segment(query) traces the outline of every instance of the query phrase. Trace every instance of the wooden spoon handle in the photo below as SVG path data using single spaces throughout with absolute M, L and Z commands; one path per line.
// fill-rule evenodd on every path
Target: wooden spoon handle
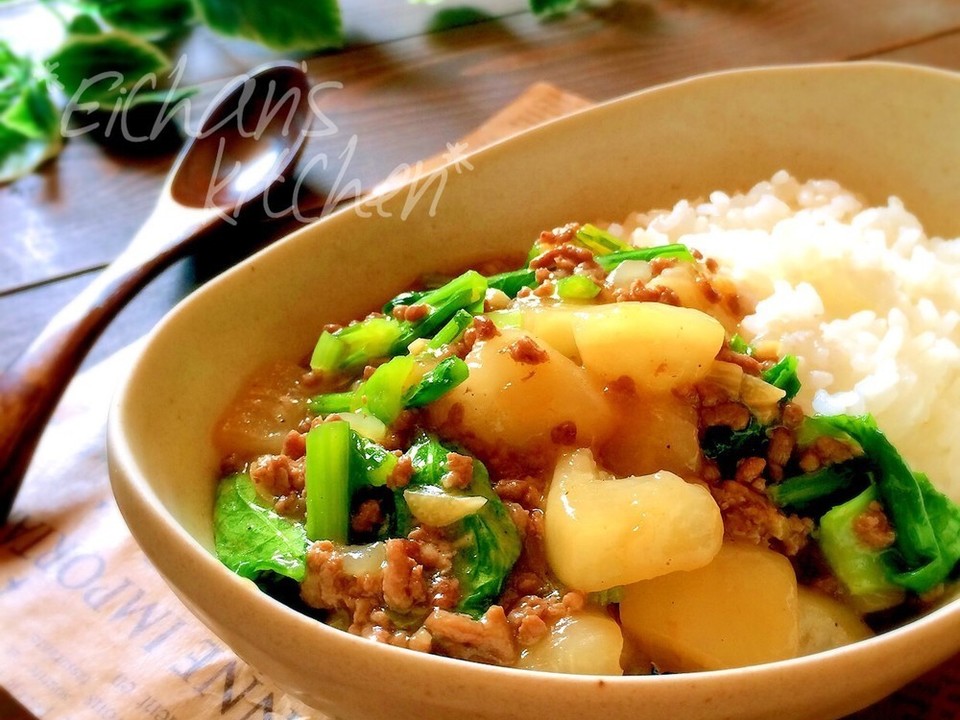
M 125 251 L 73 300 L 53 317 L 24 353 L 0 377 L 0 524 L 5 523 L 41 434 L 66 387 L 97 338 L 124 305 L 157 274 L 184 253 L 189 241 L 210 223 L 208 214 L 186 211 L 185 218 L 172 218 L 166 213 L 155 212 Z M 147 251 L 151 246 L 160 250 Z

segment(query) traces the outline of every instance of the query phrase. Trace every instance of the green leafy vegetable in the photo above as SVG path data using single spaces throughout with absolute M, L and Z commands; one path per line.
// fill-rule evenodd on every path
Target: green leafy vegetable
M 797 374 L 798 360 L 796 356 L 786 355 L 772 367 L 762 373 L 762 379 L 780 389 L 786 392 L 785 400 L 792 400 L 802 387 Z
M 778 506 L 787 508 L 811 517 L 819 517 L 831 508 L 842 503 L 863 491 L 872 480 L 872 472 L 858 459 L 820 468 L 813 472 L 787 478 L 778 484 L 768 487 L 767 492 L 770 497 Z
M 454 571 L 460 585 L 461 597 L 457 610 L 480 617 L 498 597 L 505 581 L 520 554 L 521 544 L 519 534 L 504 504 L 492 490 L 486 468 L 477 460 L 473 462 L 473 479 L 467 493 L 486 497 L 488 501 L 477 513 L 465 517 L 460 523 L 462 534 L 457 545 L 459 549 L 454 559 Z
M 704 455 L 715 461 L 723 477 L 732 477 L 738 460 L 745 457 L 756 456 L 765 457 L 768 442 L 767 429 L 752 416 L 747 426 L 741 430 L 735 430 L 725 425 L 718 425 L 707 428 L 701 440 L 701 448 Z
M 214 535 L 216 552 L 220 560 L 232 571 L 244 577 L 256 580 L 267 573 L 274 573 L 301 582 L 305 577 L 307 538 L 303 526 L 279 515 L 259 497 L 256 487 L 247 473 L 226 476 L 219 484 L 214 509 Z
M 425 318 L 415 322 L 403 321 L 401 335 L 394 343 L 391 354 L 402 352 L 413 340 L 424 337 L 430 337 L 439 330 L 460 310 L 465 310 L 473 314 L 483 312 L 483 302 L 487 288 L 487 279 L 475 271 L 470 270 L 434 290 L 427 292 L 418 300 L 418 304 L 426 305 L 430 310 Z
M 323 331 L 318 339 L 310 360 L 311 370 L 323 372 L 332 372 L 339 369 L 342 361 L 348 351 L 347 345 L 335 335 L 327 331 Z
M 492 489 L 486 469 L 479 460 L 474 459 L 472 482 L 463 494 L 486 497 L 487 501 L 479 511 L 462 519 L 452 527 L 456 539 L 454 545 L 459 549 L 454 559 L 454 573 L 460 585 L 461 597 L 457 610 L 477 617 L 481 616 L 498 596 L 506 578 L 520 554 L 521 544 L 519 534 L 505 506 Z M 447 472 L 446 457 L 449 450 L 434 438 L 422 433 L 408 451 L 414 470 L 409 486 L 430 486 L 442 488 L 442 478 Z M 402 493 L 397 493 L 399 515 L 403 506 Z M 400 527 L 400 532 L 405 535 L 408 528 Z
M 584 246 L 598 255 L 604 255 L 616 252 L 633 251 L 635 248 L 614 235 L 591 224 L 584 224 L 576 231 L 576 239 Z
M 350 504 L 350 459 L 352 451 L 351 431 L 349 424 L 343 421 L 323 422 L 310 429 L 306 438 L 305 475 L 306 514 L 306 535 L 311 540 L 331 540 L 338 543 L 346 543 L 348 535 Z
M 536 286 L 536 275 L 535 271 L 527 268 L 522 268 L 517 270 L 506 272 L 491 276 L 487 279 L 488 288 L 500 290 L 510 298 L 515 298 L 522 288 L 527 287 L 532 288 Z
M 566 300 L 587 300 L 592 299 L 600 293 L 601 287 L 591 280 L 591 279 L 581 275 L 574 275 L 561 278 L 557 283 L 557 293 L 560 298 Z
M 102 32 L 102 28 L 95 18 L 87 14 L 83 13 L 74 17 L 67 25 L 67 32 L 71 35 L 95 35 Z
M 870 504 L 877 500 L 876 488 L 871 486 L 852 499 L 832 509 L 821 517 L 818 540 L 821 549 L 835 575 L 858 600 L 872 611 L 898 604 L 902 597 L 902 591 L 890 581 L 883 552 L 868 546 L 859 539 L 854 527 L 855 520 L 869 509 Z
M 333 372 L 354 369 L 376 359 L 389 356 L 405 328 L 391 317 L 370 317 L 360 322 L 352 324 L 333 333 L 325 331 L 320 335 L 310 360 L 311 368 L 316 371 Z
M 614 252 L 604 255 L 598 255 L 594 258 L 604 271 L 609 272 L 625 261 L 632 260 L 650 261 L 656 258 L 669 258 L 692 262 L 694 257 L 688 248 L 681 244 L 671 244 L 647 248 L 639 248 Z
M 353 411 L 356 400 L 356 393 L 351 391 L 346 392 L 340 392 L 317 395 L 313 397 L 308 401 L 308 405 L 311 411 L 316 415 L 325 415 L 333 413 L 349 412 Z
M 339 47 L 343 44 L 342 24 L 339 6 L 336 0 L 287 0 L 283 2 L 264 2 L 260 0 L 193 0 L 198 15 L 210 28 L 224 35 L 242 37 L 277 50 L 291 51 L 296 50 L 305 51 Z
M 397 418 L 404 406 L 405 394 L 409 386 L 409 380 L 415 364 L 414 358 L 406 354 L 393 358 L 376 369 L 373 373 L 357 390 L 357 407 L 389 425 Z
M 735 352 L 752 356 L 753 352 L 753 348 L 738 334 L 734 334 L 730 340 L 730 349 Z
M 86 0 L 87 4 L 93 7 L 104 21 L 113 27 L 150 37 L 160 37 L 183 30 L 195 19 L 194 9 L 190 0 Z
M 579 4 L 579 0 L 530 0 L 530 6 L 532 11 L 539 16 L 548 16 L 565 14 L 574 10 Z
M 456 341 L 473 321 L 473 315 L 465 310 L 458 310 L 454 315 L 434 336 L 428 344 L 428 348 L 432 350 L 437 350 L 450 343 Z
M 383 315 L 391 315 L 395 307 L 409 306 L 417 303 L 428 291 L 406 291 L 396 296 L 383 305 L 382 309 Z
M 947 578 L 960 560 L 960 507 L 934 488 L 924 475 L 912 472 L 898 452 L 878 428 L 872 415 L 859 416 L 817 416 L 814 427 L 825 429 L 832 434 L 844 434 L 859 444 L 874 470 L 877 494 L 895 530 L 896 540 L 893 550 L 883 555 L 889 566 L 891 579 L 899 585 L 919 593 L 926 592 Z
M 351 494 L 358 488 L 365 485 L 373 487 L 381 487 L 385 485 L 388 478 L 396 466 L 398 459 L 396 455 L 377 443 L 366 438 L 356 433 L 352 433 L 353 450 L 355 461 L 351 462 Z
M 170 69 L 170 60 L 158 47 L 130 33 L 118 30 L 104 33 L 72 35 L 48 60 L 49 67 L 71 102 L 77 105 L 92 104 L 109 109 L 120 100 L 128 107 L 143 102 L 155 102 L 166 96 L 161 92 L 159 96 L 155 91 L 158 79 Z
M 9 182 L 30 172 L 39 165 L 59 152 L 62 145 L 59 129 L 60 115 L 52 101 L 45 81 L 29 59 L 15 55 L 5 43 L 0 42 L 0 183 Z
M 436 400 L 466 380 L 469 374 L 468 366 L 463 360 L 454 355 L 443 360 L 434 368 L 426 373 L 419 383 L 409 389 L 404 397 L 404 406 L 409 407 L 421 407 Z

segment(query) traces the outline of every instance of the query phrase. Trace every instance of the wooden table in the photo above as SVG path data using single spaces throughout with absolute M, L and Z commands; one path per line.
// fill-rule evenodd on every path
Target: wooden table
M 401 0 L 342 0 L 349 43 L 344 50 L 307 59 L 313 80 L 341 83 L 321 94 L 323 112 L 336 126 L 335 132 L 311 142 L 305 157 L 327 156 L 326 169 L 314 165 L 311 192 L 338 194 L 351 187 L 370 188 L 399 165 L 439 153 L 539 80 L 598 102 L 656 84 L 704 72 L 754 65 L 868 59 L 903 61 L 960 70 L 960 2 L 954 0 L 656 0 L 619 3 L 545 22 L 532 17 L 523 0 L 483 0 L 471 24 L 442 30 L 445 5 L 409 4 Z M 70 141 L 62 155 L 36 173 L 0 190 L 0 367 L 6 366 L 27 344 L 44 322 L 121 250 L 151 208 L 177 148 L 158 144 L 106 145 L 85 134 Z M 206 250 L 165 272 L 124 311 L 93 350 L 87 363 L 94 363 L 147 332 L 165 312 L 195 287 L 279 231 L 273 226 L 220 233 Z M 184 42 L 185 80 L 201 85 L 200 105 L 233 76 L 273 56 L 265 50 L 197 31 Z M 57 43 L 58 24 L 35 2 L 0 5 L 0 37 L 41 54 Z M 902 694 L 859 717 L 903 717 L 913 700 Z M 4 708 L 8 700 L 0 694 L 0 718 L 28 716 Z

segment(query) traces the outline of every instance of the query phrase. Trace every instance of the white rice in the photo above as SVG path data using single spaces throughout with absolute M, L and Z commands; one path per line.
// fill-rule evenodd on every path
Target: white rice
M 895 196 L 885 206 L 867 207 L 853 194 L 832 181 L 818 180 L 802 183 L 782 171 L 743 194 L 712 193 L 707 202 L 680 201 L 673 209 L 634 216 L 621 230 L 630 233 L 637 246 L 681 242 L 717 260 L 757 304 L 742 325 L 746 339 L 780 339 L 782 352 L 798 355 L 803 389 L 797 399 L 808 412 L 861 414 L 869 411 L 915 470 L 921 470 L 954 499 L 960 502 L 960 444 L 953 417 L 960 405 L 960 240 L 929 239 L 918 221 Z

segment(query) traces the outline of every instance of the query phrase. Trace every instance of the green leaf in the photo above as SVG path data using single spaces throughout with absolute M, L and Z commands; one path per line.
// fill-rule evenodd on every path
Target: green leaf
M 256 580 L 265 573 L 274 573 L 301 582 L 305 576 L 307 539 L 303 526 L 279 515 L 261 499 L 251 478 L 245 473 L 227 476 L 219 483 L 214 511 L 214 535 L 216 552 L 220 560 L 234 572 L 244 577 Z
M 49 90 L 39 71 L 28 58 L 18 56 L 4 43 L 0 42 L 0 183 L 9 182 L 30 172 L 47 159 L 56 155 L 63 145 L 59 132 L 59 114 L 50 97 Z
M 521 547 L 520 537 L 506 507 L 491 487 L 487 470 L 479 460 L 474 457 L 472 481 L 462 494 L 485 497 L 487 501 L 477 513 L 468 516 L 448 529 L 455 537 L 452 545 L 458 550 L 452 565 L 460 586 L 461 596 L 457 610 L 479 618 L 498 597 L 505 581 L 519 556 Z M 408 451 L 414 470 L 409 487 L 431 486 L 449 493 L 460 492 L 443 489 L 442 480 L 447 471 L 446 456 L 451 451 L 430 435 L 422 433 Z M 395 492 L 397 514 L 401 521 L 398 526 L 398 534 L 405 535 L 410 528 L 402 521 L 411 522 L 401 492 Z
M 149 37 L 162 37 L 183 30 L 195 19 L 195 13 L 191 0 L 86 0 L 93 6 L 104 21 L 113 27 Z
M 854 528 L 855 521 L 877 498 L 876 488 L 871 486 L 852 499 L 829 510 L 821 519 L 818 535 L 818 543 L 832 570 L 850 593 L 872 610 L 882 609 L 900 603 L 904 593 L 889 579 L 883 552 L 865 545 L 859 538 Z
M 352 436 L 353 448 L 353 459 L 351 463 L 351 487 L 353 491 L 362 486 L 382 487 L 386 484 L 387 480 L 397 464 L 398 459 L 396 455 L 377 443 L 354 432 Z
M 469 375 L 469 370 L 467 365 L 460 357 L 452 356 L 443 360 L 434 368 L 426 373 L 419 383 L 410 388 L 404 396 L 404 407 L 421 407 L 435 401 L 466 380 Z
M 872 481 L 872 473 L 859 458 L 821 468 L 812 472 L 788 478 L 779 483 L 768 487 L 766 492 L 775 504 L 810 517 L 818 518 L 831 508 L 843 503 L 864 490 Z
M 474 316 L 465 310 L 460 309 L 453 316 L 434 336 L 428 344 L 428 348 L 432 350 L 437 350 L 448 344 L 453 342 L 460 338 L 464 331 L 472 324 Z
M 520 537 L 506 507 L 492 489 L 486 467 L 478 460 L 474 458 L 472 483 L 465 493 L 485 497 L 488 501 L 477 513 L 465 517 L 460 523 L 460 536 L 456 544 L 459 549 L 454 559 L 454 572 L 459 582 L 461 595 L 457 610 L 479 618 L 499 596 L 506 579 L 520 555 L 521 545 Z
M 765 457 L 768 442 L 767 429 L 752 416 L 747 426 L 741 430 L 735 430 L 725 425 L 718 425 L 707 428 L 701 441 L 701 449 L 704 455 L 715 461 L 724 478 L 731 478 L 735 472 L 737 461 L 745 457 L 756 456 Z
M 112 105 L 118 98 L 126 96 L 136 86 L 145 87 L 141 81 L 149 75 L 158 78 L 169 70 L 170 62 L 166 55 L 154 45 L 131 34 L 121 31 L 113 31 L 96 35 L 73 35 L 47 61 L 52 73 L 72 103 L 79 105 L 90 103 Z
M 409 306 L 418 302 L 428 291 L 406 291 L 399 294 L 383 305 L 382 310 L 383 314 L 389 316 L 395 307 L 405 306 Z
M 802 387 L 797 374 L 798 358 L 792 355 L 786 355 L 772 367 L 762 373 L 762 379 L 780 389 L 785 391 L 786 395 L 784 399 L 788 401 L 793 399 Z
M 392 354 L 403 352 L 412 341 L 422 337 L 430 337 L 440 330 L 460 309 L 473 313 L 483 312 L 483 303 L 487 287 L 487 279 L 473 270 L 469 270 L 438 288 L 423 294 L 417 302 L 428 307 L 429 311 L 425 318 L 414 322 L 404 321 L 401 325 L 403 329 L 392 349 Z
M 93 16 L 84 13 L 76 16 L 71 20 L 67 26 L 67 33 L 70 35 L 96 35 L 102 32 L 101 26 Z
M 47 140 L 58 133 L 59 114 L 51 99 L 45 81 L 39 80 L 23 88 L 24 89 L 0 115 L 0 125 L 11 131 L 33 140 Z
M 388 317 L 372 317 L 340 329 L 333 333 L 326 331 L 321 333 L 311 357 L 310 364 L 313 370 L 328 372 L 354 369 L 378 358 L 387 356 L 401 334 L 403 327 L 395 320 Z
M 498 289 L 505 293 L 509 298 L 515 298 L 523 287 L 528 287 L 532 288 L 536 286 L 536 275 L 535 271 L 527 268 L 523 268 L 518 270 L 497 274 L 488 278 L 488 287 L 491 289 Z
M 754 351 L 752 347 L 738 334 L 735 334 L 731 337 L 729 345 L 731 350 L 738 353 L 750 356 L 752 356 Z
M 817 426 L 851 437 L 859 445 L 874 468 L 878 495 L 896 533 L 895 550 L 884 555 L 895 583 L 919 593 L 926 592 L 949 576 L 960 560 L 960 507 L 934 488 L 923 474 L 912 472 L 899 453 L 879 429 L 873 416 L 817 416 Z
M 214 30 L 225 35 L 242 37 L 278 50 L 291 51 L 296 50 L 307 51 L 340 46 L 344 43 L 340 10 L 336 0 L 288 0 L 284 2 L 265 2 L 261 0 L 193 0 L 200 19 Z
M 549 16 L 566 14 L 576 9 L 579 4 L 579 0 L 529 0 L 531 10 L 538 16 Z
M 388 425 L 396 419 L 404 407 L 404 397 L 409 385 L 409 379 L 414 367 L 414 358 L 408 355 L 400 355 L 379 366 L 357 391 L 359 409 L 364 410 Z

